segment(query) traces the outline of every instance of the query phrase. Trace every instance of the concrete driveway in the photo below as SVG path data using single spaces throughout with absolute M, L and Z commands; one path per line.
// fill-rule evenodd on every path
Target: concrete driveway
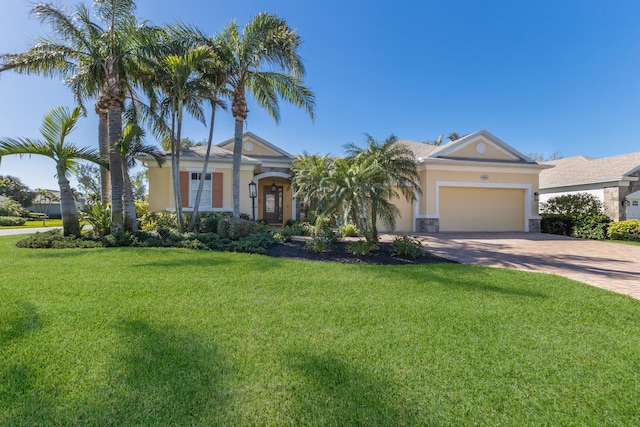
M 552 273 L 605 289 L 628 295 L 640 300 L 640 246 L 608 242 L 585 240 L 547 234 L 533 233 L 436 233 L 417 236 L 428 249 L 434 254 L 466 264 L 515 269 L 536 272 Z

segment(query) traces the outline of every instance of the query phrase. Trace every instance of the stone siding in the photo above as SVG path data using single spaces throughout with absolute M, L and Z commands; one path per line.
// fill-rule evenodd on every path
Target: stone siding
M 434 233 L 439 232 L 439 219 L 435 218 L 415 218 L 416 224 L 416 231 L 422 233 Z

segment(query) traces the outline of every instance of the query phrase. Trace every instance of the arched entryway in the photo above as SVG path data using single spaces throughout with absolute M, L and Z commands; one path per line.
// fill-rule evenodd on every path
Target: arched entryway
M 254 176 L 253 182 L 257 183 L 258 199 L 255 208 L 255 219 L 262 220 L 271 225 L 282 225 L 292 219 L 296 220 L 296 205 L 291 184 L 291 175 L 280 172 L 267 172 Z

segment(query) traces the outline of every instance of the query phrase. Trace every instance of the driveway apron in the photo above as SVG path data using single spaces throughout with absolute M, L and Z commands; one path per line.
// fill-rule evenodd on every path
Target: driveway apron
M 609 242 L 578 239 L 542 233 L 434 233 L 417 236 L 431 253 L 466 264 L 514 269 L 555 274 L 598 287 L 631 296 L 640 300 L 640 246 Z

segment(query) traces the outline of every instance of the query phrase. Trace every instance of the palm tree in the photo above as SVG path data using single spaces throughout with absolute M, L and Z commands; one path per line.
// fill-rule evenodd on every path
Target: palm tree
M 328 155 L 309 154 L 305 153 L 294 158 L 291 169 L 293 174 L 292 185 L 296 189 L 294 197 L 299 198 L 303 201 L 309 212 L 314 213 L 318 216 L 328 215 L 333 205 L 331 201 L 334 194 L 335 184 L 331 173 L 335 168 L 336 159 Z
M 232 94 L 232 114 L 235 120 L 233 163 L 233 195 L 234 203 L 233 212 L 235 217 L 239 217 L 240 211 L 239 201 L 240 187 L 240 165 L 242 150 L 242 139 L 244 124 L 248 114 L 246 95 L 247 91 L 254 96 L 259 105 L 267 111 L 278 124 L 280 117 L 278 101 L 280 97 L 298 107 L 304 108 L 313 120 L 315 102 L 313 92 L 301 83 L 306 71 L 298 52 L 301 42 L 299 35 L 287 25 L 286 21 L 274 15 L 264 13 L 260 13 L 240 31 L 236 23 L 232 22 L 223 30 L 218 39 L 218 53 L 227 66 L 227 84 Z
M 128 231 L 137 232 L 138 228 L 135 205 L 135 201 L 131 179 L 129 173 L 129 169 L 134 167 L 136 163 L 135 157 L 139 155 L 145 155 L 154 158 L 160 167 L 164 162 L 164 158 L 159 150 L 155 146 L 144 144 L 143 141 L 145 134 L 144 130 L 137 125 L 131 124 L 124 129 L 121 140 L 118 144 L 118 148 L 121 156 L 123 165 L 127 165 L 123 169 L 123 192 L 125 228 Z
M 13 155 L 42 155 L 52 158 L 56 164 L 56 173 L 60 190 L 61 211 L 64 235 L 71 235 L 80 236 L 80 229 L 77 211 L 68 175 L 79 159 L 102 165 L 106 165 L 96 150 L 67 143 L 66 138 L 74 129 L 83 109 L 79 105 L 71 113 L 67 107 L 59 107 L 52 110 L 45 116 L 40 130 L 42 135 L 43 139 L 18 138 L 0 138 L 0 156 Z
M 202 99 L 201 94 L 209 91 L 208 81 L 202 77 L 202 69 L 206 68 L 206 63 L 215 59 L 215 54 L 205 46 L 198 46 L 189 48 L 185 51 L 174 44 L 170 44 L 164 56 L 159 57 L 155 63 L 151 64 L 151 69 L 156 81 L 156 86 L 164 93 L 165 99 L 159 104 L 171 114 L 170 137 L 171 144 L 172 176 L 175 206 L 179 231 L 183 231 L 184 227 L 182 212 L 182 198 L 180 186 L 180 161 L 182 124 L 185 109 L 193 116 L 200 121 L 204 120 L 203 111 L 200 104 Z
M 360 190 L 366 202 L 366 239 L 374 242 L 378 242 L 377 220 L 379 219 L 392 230 L 395 226 L 395 219 L 399 210 L 389 201 L 394 198 L 399 198 L 398 189 L 407 201 L 413 201 L 416 193 L 420 193 L 419 180 L 413 153 L 406 147 L 397 143 L 397 138 L 392 135 L 383 142 L 378 142 L 369 135 L 366 135 L 366 147 L 362 148 L 352 143 L 344 147 L 350 161 L 360 170 L 358 175 L 362 183 Z
M 30 12 L 44 24 L 50 25 L 56 38 L 37 38 L 34 46 L 22 53 L 0 55 L 0 72 L 10 70 L 26 74 L 36 74 L 48 77 L 62 78 L 73 91 L 75 98 L 79 105 L 83 105 L 84 99 L 97 96 L 104 80 L 104 69 L 102 65 L 104 58 L 104 30 L 96 23 L 91 21 L 90 12 L 83 4 L 78 4 L 71 14 L 50 4 L 35 4 Z M 95 105 L 95 110 L 99 117 L 99 142 L 100 154 L 104 159 L 108 159 L 107 110 L 99 98 Z M 109 170 L 103 166 L 100 171 L 101 175 L 101 198 L 106 201 L 109 197 Z

